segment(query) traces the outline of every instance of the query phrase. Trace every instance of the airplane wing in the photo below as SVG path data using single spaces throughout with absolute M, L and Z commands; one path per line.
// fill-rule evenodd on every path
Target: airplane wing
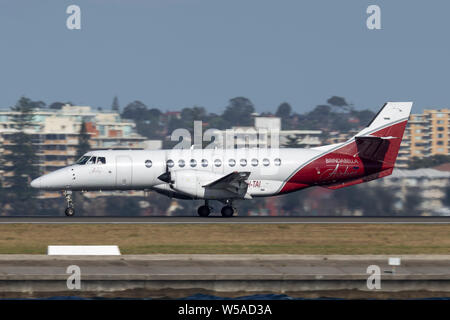
M 251 198 L 251 196 L 247 194 L 248 184 L 244 181 L 247 180 L 251 173 L 249 172 L 238 172 L 236 171 L 203 186 L 203 187 L 213 189 L 223 189 L 235 193 L 240 196 L 247 198 Z

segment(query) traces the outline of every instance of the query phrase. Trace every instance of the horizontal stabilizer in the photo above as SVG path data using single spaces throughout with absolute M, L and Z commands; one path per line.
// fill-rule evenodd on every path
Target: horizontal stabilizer
M 366 136 L 360 137 L 356 136 L 355 139 L 357 150 L 357 154 L 355 154 L 361 158 L 368 159 L 376 161 L 383 161 L 386 152 L 387 152 L 391 139 L 395 139 L 398 137 L 382 137 Z

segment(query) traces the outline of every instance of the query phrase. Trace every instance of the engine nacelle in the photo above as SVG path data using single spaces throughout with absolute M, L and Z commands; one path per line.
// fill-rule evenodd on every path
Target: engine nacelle
M 220 176 L 209 172 L 205 172 L 190 170 L 176 171 L 171 171 L 171 177 L 174 182 L 171 186 L 173 190 L 190 196 L 196 198 L 203 198 L 205 194 L 205 188 L 202 186 L 221 177 Z

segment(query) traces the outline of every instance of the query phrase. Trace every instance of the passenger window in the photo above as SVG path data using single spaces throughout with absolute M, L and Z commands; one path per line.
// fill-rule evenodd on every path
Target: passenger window
M 214 162 L 214 163 L 216 167 L 220 167 L 222 165 L 222 161 L 220 159 L 216 159 Z
M 237 162 L 233 159 L 229 159 L 229 165 L 230 167 L 234 167 L 236 163 Z
M 270 160 L 266 158 L 264 159 L 263 160 L 263 165 L 265 166 L 269 166 L 270 164 Z
M 247 160 L 245 159 L 241 159 L 240 161 L 240 165 L 243 167 L 245 167 L 247 164 Z
M 168 166 L 166 167 L 172 168 L 174 165 L 174 161 L 169 159 L 166 164 Z
M 95 164 L 96 162 L 96 157 L 94 156 L 92 157 L 91 157 L 87 164 Z
M 201 163 L 202 167 L 207 167 L 208 165 L 208 161 L 206 159 L 202 159 Z
M 178 163 L 179 167 L 183 168 L 185 165 L 185 161 L 181 159 L 178 161 Z
M 190 166 L 192 167 L 196 167 L 197 163 L 198 162 L 194 159 L 191 159 L 190 162 Z
M 258 164 L 258 160 L 256 159 L 252 159 L 251 163 L 253 167 L 254 166 L 257 166 Z
M 98 157 L 97 164 L 106 164 L 106 160 L 105 157 Z
M 276 158 L 274 161 L 274 163 L 276 166 L 280 166 L 281 164 L 281 159 L 280 158 Z

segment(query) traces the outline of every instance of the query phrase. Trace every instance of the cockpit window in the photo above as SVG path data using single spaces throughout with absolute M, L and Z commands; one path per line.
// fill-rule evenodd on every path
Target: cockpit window
M 106 164 L 106 159 L 105 157 L 89 156 L 83 156 L 75 163 L 80 165 L 91 164 Z
M 80 165 L 84 165 L 86 164 L 90 157 L 91 156 L 83 156 L 75 163 Z
M 106 164 L 106 158 L 104 157 L 98 157 L 97 164 Z
M 89 161 L 88 160 L 87 164 L 95 164 L 96 162 L 96 158 L 98 158 L 94 156 L 92 157 L 91 157 Z

